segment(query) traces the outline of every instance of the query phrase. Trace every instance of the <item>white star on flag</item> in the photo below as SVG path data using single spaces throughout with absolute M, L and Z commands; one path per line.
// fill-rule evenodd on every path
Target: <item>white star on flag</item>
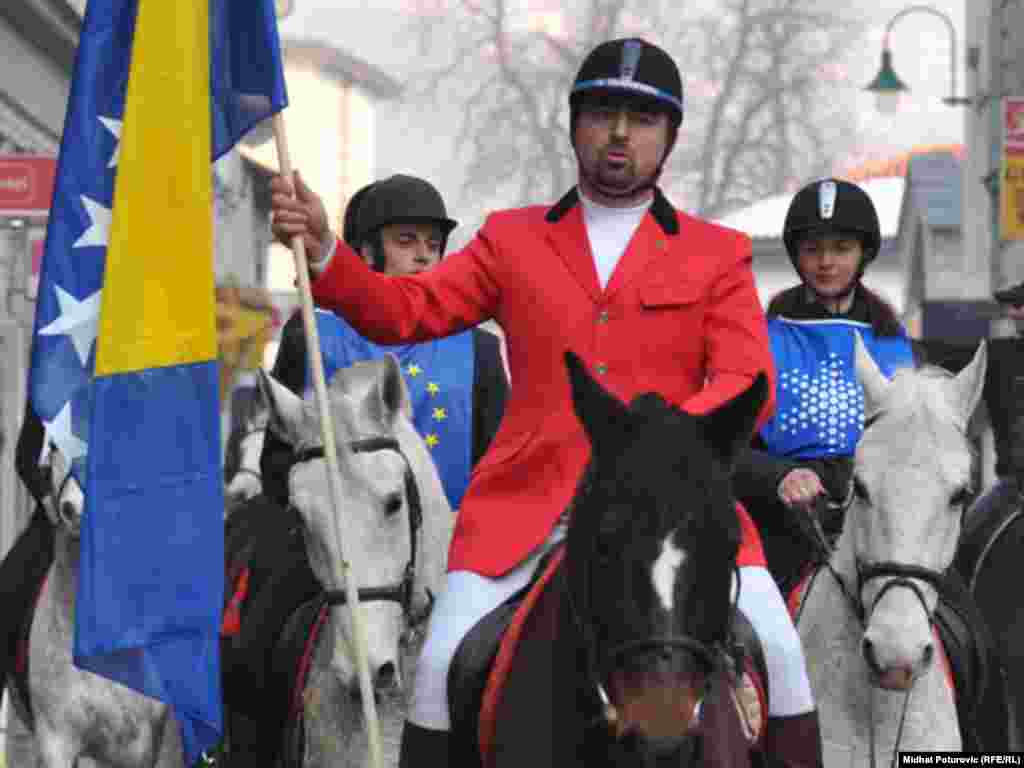
M 71 426 L 71 402 L 68 401 L 53 421 L 48 422 L 44 421 L 46 437 L 43 448 L 52 441 L 62 453 L 69 463 L 87 455 L 87 444 L 79 438 L 73 434 Z
M 67 335 L 71 339 L 83 367 L 87 366 L 90 350 L 97 337 L 98 331 L 98 321 L 101 292 L 97 291 L 81 301 L 54 284 L 61 313 L 49 324 L 39 330 L 39 335 Z
M 114 135 L 117 140 L 114 152 L 107 166 L 108 168 L 112 168 L 116 167 L 119 159 L 120 141 L 123 121 L 114 118 L 98 117 L 102 124 Z
M 74 248 L 94 246 L 104 246 L 108 244 L 112 213 L 111 209 L 83 195 L 81 201 L 90 219 L 90 225 L 75 242 L 72 247 Z

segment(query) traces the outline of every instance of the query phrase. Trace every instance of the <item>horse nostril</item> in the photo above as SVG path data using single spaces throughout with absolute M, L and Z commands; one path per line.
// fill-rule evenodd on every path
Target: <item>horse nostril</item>
M 69 522 L 73 522 L 75 515 L 75 506 L 70 502 L 66 501 L 61 503 L 61 514 L 64 519 Z
M 865 637 L 862 642 L 862 653 L 870 669 L 877 674 L 882 674 L 875 654 L 873 644 L 871 640 Z
M 393 662 L 386 662 L 378 668 L 375 678 L 375 687 L 381 689 L 393 687 L 396 681 L 396 675 L 397 671 Z

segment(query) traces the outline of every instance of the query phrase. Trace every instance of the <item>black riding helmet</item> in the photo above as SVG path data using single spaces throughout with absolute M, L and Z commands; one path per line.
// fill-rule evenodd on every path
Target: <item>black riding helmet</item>
M 638 38 L 624 38 L 601 43 L 583 61 L 569 96 L 571 141 L 575 146 L 575 128 L 582 103 L 589 99 L 626 98 L 646 109 L 663 111 L 668 114 L 670 122 L 669 138 L 664 156 L 655 175 L 656 179 L 673 148 L 684 113 L 682 80 L 677 66 L 669 54 L 657 46 Z
M 422 178 L 398 174 L 373 184 L 366 188 L 355 213 L 356 222 L 355 237 L 360 244 L 369 241 L 374 244 L 374 270 L 384 271 L 384 255 L 379 233 L 382 226 L 402 222 L 428 222 L 440 225 L 442 232 L 441 254 L 444 253 L 448 235 L 457 225 L 456 221 L 448 217 L 442 197 L 435 187 Z
M 864 254 L 861 269 L 877 257 L 881 243 L 880 223 L 874 204 L 866 192 L 859 186 L 850 182 L 833 178 L 813 182 L 802 188 L 791 201 L 785 220 L 783 234 L 784 244 L 795 268 L 799 242 L 806 237 L 829 235 L 854 235 L 862 241 Z

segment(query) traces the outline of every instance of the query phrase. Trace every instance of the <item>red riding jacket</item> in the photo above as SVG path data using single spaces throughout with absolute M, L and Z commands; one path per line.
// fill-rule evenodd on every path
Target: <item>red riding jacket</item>
M 505 331 L 512 385 L 503 420 L 489 451 L 475 467 L 458 518 L 448 560 L 449 570 L 468 570 L 492 577 L 506 573 L 543 542 L 572 497 L 589 456 L 589 443 L 573 411 L 563 352 L 576 351 L 607 390 L 625 401 L 650 390 L 693 413 L 706 413 L 748 387 L 758 372 L 767 372 L 774 394 L 775 375 L 763 311 L 754 286 L 748 237 L 676 211 L 659 191 L 604 290 L 600 287 L 575 189 L 552 208 L 532 207 L 493 213 L 467 248 L 446 257 L 436 268 L 414 276 L 388 277 L 372 271 L 341 241 L 330 264 L 312 286 L 315 302 L 339 313 L 369 339 L 386 344 L 414 342 L 455 333 L 494 317 Z M 765 564 L 760 541 L 753 523 L 740 506 L 743 539 L 739 565 Z M 775 404 L 772 394 L 760 417 L 763 422 Z

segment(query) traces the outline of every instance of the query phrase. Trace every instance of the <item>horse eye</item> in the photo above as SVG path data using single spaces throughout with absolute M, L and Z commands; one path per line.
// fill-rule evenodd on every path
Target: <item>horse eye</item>
M 951 496 L 950 503 L 951 506 L 961 506 L 966 504 L 969 500 L 973 490 L 969 486 L 964 486 L 959 489 Z
M 385 515 L 389 517 L 398 513 L 402 509 L 403 499 L 401 495 L 397 493 L 388 497 L 384 505 Z
M 866 503 L 870 503 L 870 497 L 866 487 L 860 478 L 854 475 L 853 482 L 853 490 L 855 495 L 860 499 Z

